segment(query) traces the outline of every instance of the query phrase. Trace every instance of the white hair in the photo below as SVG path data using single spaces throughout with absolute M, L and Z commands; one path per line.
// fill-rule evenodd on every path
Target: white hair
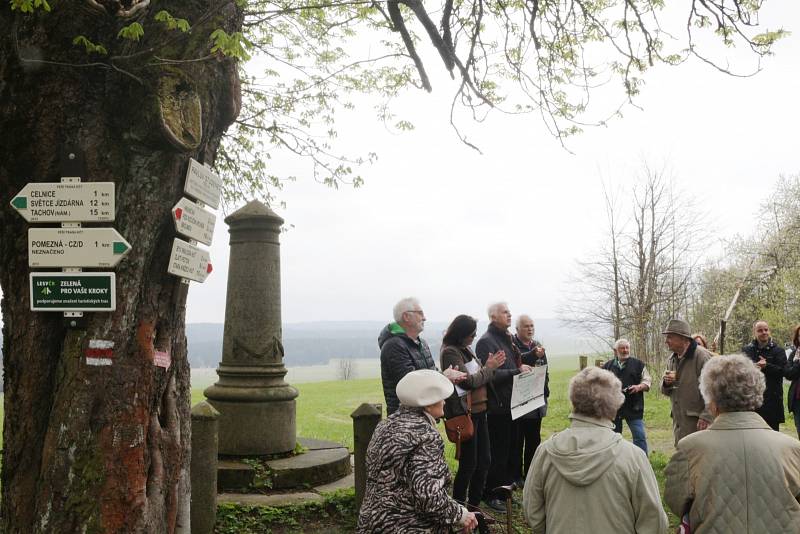
M 508 304 L 505 302 L 499 301 L 501 302 L 496 302 L 489 305 L 487 309 L 487 313 L 490 321 L 502 306 L 508 307 Z
M 710 358 L 703 367 L 699 379 L 699 388 L 704 401 L 708 404 L 713 401 L 721 412 L 753 411 L 762 405 L 765 382 L 764 374 L 757 368 L 749 358 L 740 354 L 734 354 Z
M 518 317 L 515 326 L 516 329 L 519 330 L 521 322 L 526 319 L 531 321 L 532 322 L 534 321 L 533 320 L 529 315 L 523 314 L 519 316 Z
M 614 349 L 618 349 L 622 345 L 626 345 L 630 346 L 630 342 L 627 339 L 623 338 L 619 338 L 614 344 Z
M 417 309 L 421 308 L 419 301 L 413 297 L 407 297 L 402 299 L 396 303 L 393 309 L 393 314 L 394 320 L 398 323 L 402 321 L 402 317 L 404 313 Z
M 619 379 L 611 372 L 595 367 L 587 367 L 572 378 L 569 384 L 569 396 L 574 413 L 600 419 L 614 419 L 620 406 L 624 403 L 624 396 L 621 391 L 622 385 Z

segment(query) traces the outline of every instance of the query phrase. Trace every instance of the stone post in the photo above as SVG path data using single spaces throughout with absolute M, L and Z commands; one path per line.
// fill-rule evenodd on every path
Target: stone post
M 583 370 L 584 369 L 588 366 L 588 356 L 584 355 L 580 355 L 579 358 L 579 370 Z
M 225 455 L 263 455 L 287 452 L 296 448 L 296 407 L 295 402 L 298 392 L 283 380 L 287 372 L 283 362 L 279 237 L 283 220 L 261 202 L 252 201 L 225 219 L 230 228 L 230 255 L 225 317 L 222 360 L 217 371 L 219 380 L 204 391 L 208 401 L 220 412 L 219 427 L 219 453 Z
M 212 407 L 208 402 L 202 401 L 193 407 L 191 411 L 191 456 L 190 467 L 191 495 L 190 516 L 191 534 L 213 534 L 216 516 L 217 477 L 218 433 L 218 422 L 219 412 Z
M 354 477 L 356 509 L 359 510 L 364 497 L 366 486 L 366 455 L 368 446 L 376 426 L 380 422 L 382 415 L 382 408 L 380 404 L 376 405 L 365 403 L 359 406 L 351 415 L 353 422 L 354 454 Z

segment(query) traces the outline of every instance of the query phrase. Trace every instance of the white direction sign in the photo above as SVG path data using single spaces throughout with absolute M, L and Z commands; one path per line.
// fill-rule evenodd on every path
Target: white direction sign
M 29 222 L 74 222 L 113 221 L 115 216 L 115 184 L 111 182 L 50 182 L 46 183 L 28 183 L 9 203 Z
M 131 250 L 131 246 L 114 228 L 30 228 L 28 232 L 28 241 L 29 267 L 113 267 Z
M 175 238 L 173 244 L 167 272 L 171 274 L 199 282 L 204 282 L 212 270 L 209 253 L 207 251 L 180 239 Z
M 184 189 L 185 193 L 213 208 L 217 209 L 219 205 L 222 188 L 222 179 L 209 168 L 190 157 L 190 162 L 187 172 Z
M 181 198 L 172 210 L 173 218 L 177 232 L 190 238 L 210 246 L 212 242 L 216 216 L 202 208 L 187 198 Z

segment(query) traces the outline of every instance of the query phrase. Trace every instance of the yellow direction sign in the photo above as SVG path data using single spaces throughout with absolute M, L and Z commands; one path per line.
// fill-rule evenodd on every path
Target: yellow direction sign
M 28 241 L 29 267 L 114 267 L 131 250 L 131 246 L 114 228 L 30 228 L 28 232 Z
M 113 221 L 115 216 L 115 184 L 111 182 L 50 182 L 46 183 L 28 183 L 9 203 L 29 222 L 80 222 Z

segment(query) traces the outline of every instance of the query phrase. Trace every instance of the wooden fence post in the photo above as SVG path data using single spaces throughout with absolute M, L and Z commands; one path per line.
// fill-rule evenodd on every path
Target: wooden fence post
M 354 477 L 356 509 L 359 510 L 364 497 L 366 486 L 366 455 L 368 446 L 376 426 L 380 421 L 382 417 L 382 406 L 379 404 L 373 404 L 363 403 L 350 415 L 353 420 L 354 464 Z

